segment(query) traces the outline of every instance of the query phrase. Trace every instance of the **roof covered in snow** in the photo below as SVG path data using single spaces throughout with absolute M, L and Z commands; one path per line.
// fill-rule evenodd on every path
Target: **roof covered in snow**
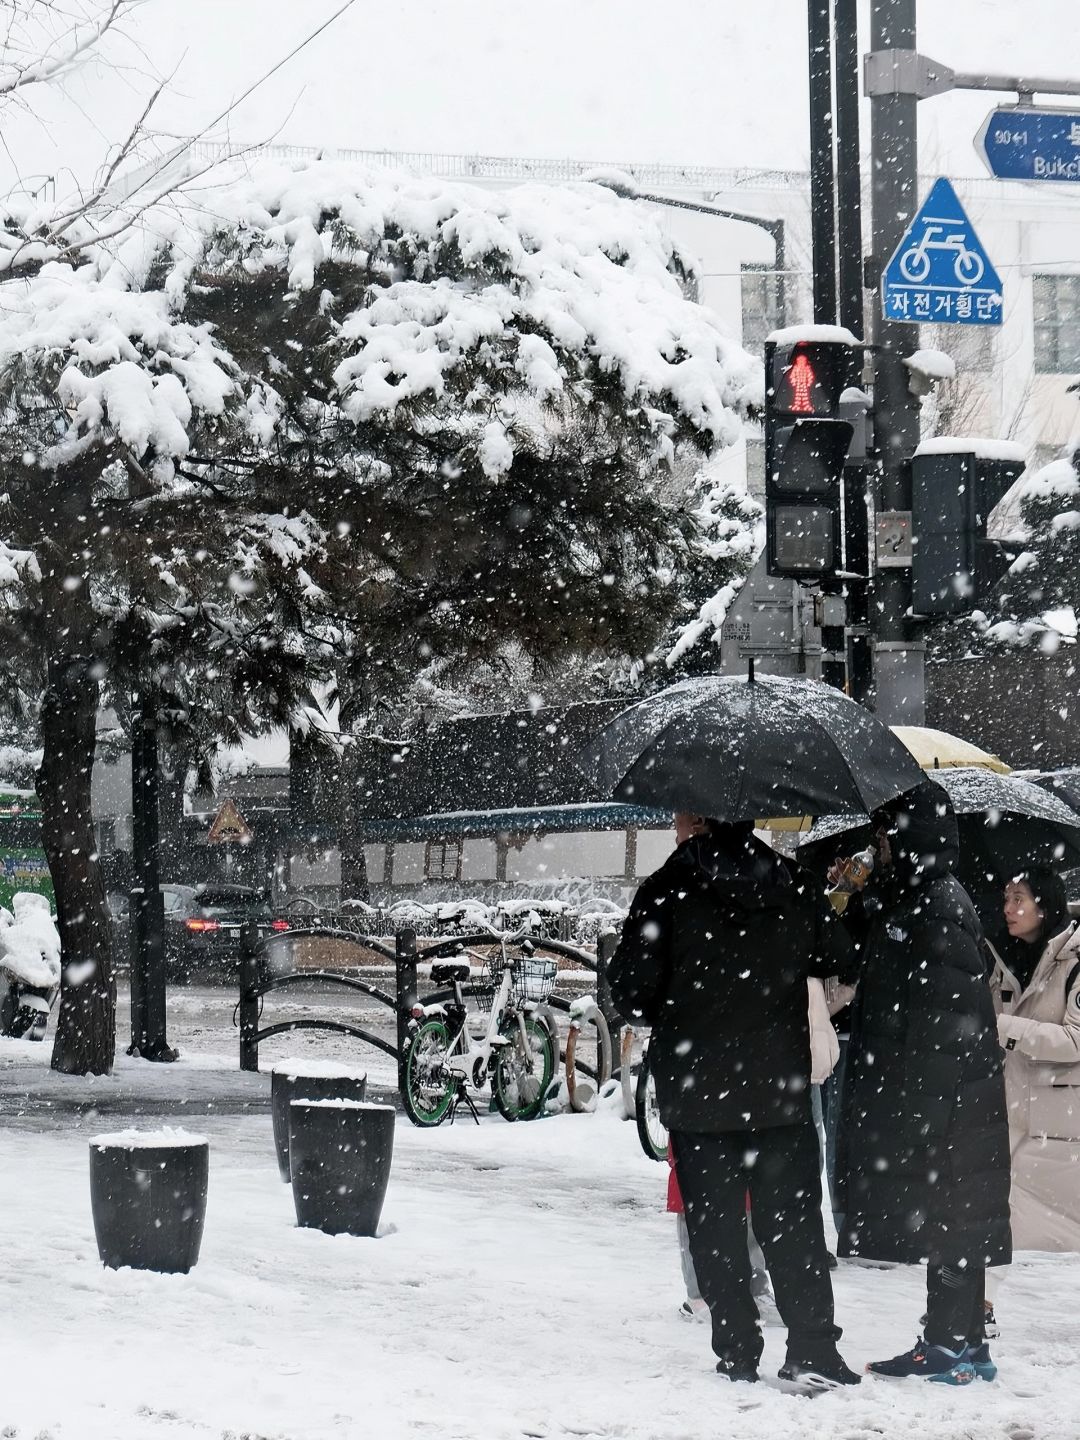
M 436 835 L 620 828 L 629 824 L 670 825 L 669 813 L 612 803 L 577 766 L 574 758 L 605 723 L 626 706 L 622 699 L 459 718 L 435 725 L 410 742 L 359 741 L 359 810 L 366 835 L 376 839 L 432 838 Z

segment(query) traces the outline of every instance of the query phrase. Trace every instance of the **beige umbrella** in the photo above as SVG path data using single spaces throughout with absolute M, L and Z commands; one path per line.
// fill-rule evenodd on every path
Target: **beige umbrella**
M 928 727 L 895 725 L 890 727 L 892 732 L 913 757 L 922 769 L 930 770 L 962 768 L 987 770 L 1000 774 L 1011 774 L 1011 768 L 996 756 L 950 733 Z M 759 828 L 780 832 L 807 833 L 815 821 L 809 816 L 773 818 L 758 822 Z
M 1011 774 L 1011 768 L 996 756 L 950 733 L 928 727 L 893 725 L 892 731 L 923 769 L 930 770 L 942 768 L 982 768 L 1001 774 Z

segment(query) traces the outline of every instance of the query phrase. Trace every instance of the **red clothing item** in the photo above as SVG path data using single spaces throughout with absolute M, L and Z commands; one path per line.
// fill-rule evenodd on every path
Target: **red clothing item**
M 666 1209 L 668 1213 L 684 1214 L 684 1206 L 677 1178 L 672 1148 L 669 1141 L 667 1156 L 669 1167 L 669 1173 Z M 750 1213 L 750 1199 L 749 1192 L 747 1192 L 746 1201 L 746 1212 Z
M 679 1214 L 684 1213 L 684 1207 L 674 1165 L 674 1159 L 671 1146 L 669 1142 L 667 1158 L 669 1166 L 669 1175 L 667 1191 L 667 1202 L 666 1206 L 667 1212 Z

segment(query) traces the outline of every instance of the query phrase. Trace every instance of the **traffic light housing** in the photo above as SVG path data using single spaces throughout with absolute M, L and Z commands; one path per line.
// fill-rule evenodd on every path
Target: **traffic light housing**
M 950 442 L 942 439 L 923 444 L 912 459 L 912 610 L 916 615 L 934 618 L 951 617 L 971 612 L 1001 575 L 1002 563 L 994 542 L 985 537 L 989 514 L 1023 472 L 1026 463 L 1018 446 L 1013 456 L 1001 443 L 960 440 Z
M 829 581 L 842 572 L 841 496 L 845 461 L 854 432 L 851 422 L 839 417 L 841 395 L 853 383 L 856 345 L 852 338 L 787 338 L 782 331 L 766 342 L 765 471 L 768 574 L 805 581 Z

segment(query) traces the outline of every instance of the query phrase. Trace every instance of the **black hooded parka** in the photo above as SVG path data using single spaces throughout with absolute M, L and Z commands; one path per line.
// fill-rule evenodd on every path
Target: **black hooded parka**
M 614 1004 L 633 1023 L 644 1021 L 653 1027 L 649 1053 L 661 1117 L 669 1129 L 707 1134 L 809 1123 L 811 1056 L 806 978 L 846 972 L 853 962 L 851 944 L 813 878 L 754 839 L 751 826 L 713 823 L 711 833 L 686 840 L 638 890 L 607 974 Z
M 838 1178 L 840 1208 L 847 1211 L 838 1253 L 905 1263 L 1000 1265 L 1011 1259 L 1009 1216 L 1010 1162 L 1001 1051 L 978 922 L 968 895 L 951 873 L 958 856 L 957 828 L 949 796 L 929 780 L 889 807 L 889 839 L 894 863 L 875 874 L 852 918 L 857 926 L 860 907 L 864 921 L 862 974 L 854 1007 L 839 1139 Z

